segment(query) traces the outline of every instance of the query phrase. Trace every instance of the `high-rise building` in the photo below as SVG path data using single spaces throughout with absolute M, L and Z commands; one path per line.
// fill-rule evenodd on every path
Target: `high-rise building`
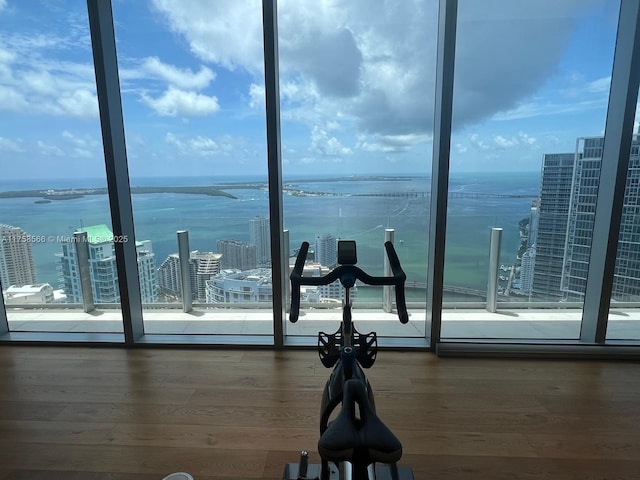
M 526 244 L 521 246 L 526 247 L 520 260 L 519 283 L 517 290 L 524 294 L 531 295 L 532 291 L 534 274 L 534 269 L 536 254 L 536 241 L 540 216 L 539 213 L 539 200 L 537 199 L 532 202 L 530 211 L 530 215 L 526 230 Z
M 337 261 L 337 240 L 332 234 L 324 233 L 316 236 L 315 243 L 315 260 L 322 265 L 328 267 L 332 267 L 336 265 Z
M 182 283 L 180 270 L 179 253 L 173 253 L 168 256 L 157 269 L 157 277 L 158 285 L 161 294 L 167 295 L 174 295 L 179 297 L 181 293 Z
M 257 268 L 256 249 L 256 245 L 246 243 L 236 240 L 219 240 L 217 243 L 217 251 L 222 254 L 220 261 L 220 269 L 226 269 L 251 270 Z
M 256 246 L 256 257 L 258 265 L 264 266 L 268 266 L 271 260 L 270 245 L 270 235 L 269 222 L 267 218 L 261 216 L 257 216 L 250 220 L 250 243 Z
M 539 223 L 539 200 L 535 199 L 532 203 L 527 231 L 527 247 L 531 247 L 535 242 L 537 235 Z
M 0 224 L 0 283 L 5 290 L 12 286 L 19 286 L 37 284 L 35 265 L 32 250 L 32 243 L 29 236 L 20 228 L 3 224 Z
M 520 274 L 520 292 L 527 294 L 531 294 L 532 292 L 535 263 L 536 253 L 536 246 L 534 244 L 523 253 L 521 261 Z
M 562 296 L 561 289 L 563 264 L 564 260 L 572 181 L 576 154 L 571 152 L 561 154 L 544 154 L 543 162 L 538 225 L 535 241 L 536 247 L 536 256 L 532 287 L 532 293 L 539 298 L 560 300 Z
M 220 272 L 220 260 L 223 254 L 210 252 L 202 252 L 195 250 L 190 253 L 189 264 L 192 299 L 201 302 L 206 302 L 206 281 Z M 175 253 L 168 256 L 158 269 L 158 285 L 164 293 L 168 293 L 179 297 L 181 296 L 182 282 L 180 271 L 179 255 Z
M 89 252 L 89 263 L 92 291 L 95 303 L 120 303 L 120 298 L 113 235 L 109 228 L 105 225 L 98 225 L 78 229 L 78 231 L 87 233 Z M 58 254 L 62 280 L 61 285 L 70 303 L 82 303 L 81 283 L 75 242 L 70 241 L 62 244 L 62 252 Z M 137 260 L 142 303 L 153 303 L 157 301 L 157 281 L 154 255 L 150 240 L 136 242 Z
M 581 302 L 584 298 L 589 263 L 604 140 L 601 136 L 579 139 L 575 153 L 545 155 L 544 159 L 539 212 L 539 224 L 535 242 L 536 250 L 532 292 L 539 297 Z M 640 195 L 640 137 L 634 136 L 627 175 L 617 257 L 611 299 L 621 301 L 637 301 L 640 297 Z
M 591 244 L 598 190 L 602 151 L 605 140 L 601 137 L 579 139 L 574 169 L 568 220 L 563 274 L 561 288 L 564 300 L 572 300 L 579 301 L 583 299 L 586 287 L 586 281 L 590 257 Z

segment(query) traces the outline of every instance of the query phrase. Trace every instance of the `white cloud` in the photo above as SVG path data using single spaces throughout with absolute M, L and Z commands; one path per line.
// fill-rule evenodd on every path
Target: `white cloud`
M 265 106 L 265 89 L 264 85 L 258 85 L 254 83 L 251 83 L 249 89 L 249 104 L 251 108 L 257 109 L 264 110 Z
M 468 152 L 480 153 L 486 158 L 494 158 L 498 152 L 505 152 L 511 149 L 517 149 L 518 155 L 524 155 L 528 152 L 539 150 L 538 139 L 524 132 L 521 131 L 513 135 L 492 134 L 492 135 L 473 133 L 468 135 L 466 141 L 457 141 L 454 143 L 455 151 L 460 154 Z M 545 138 L 545 144 L 549 142 Z
M 101 142 L 95 138 L 88 135 L 80 135 L 72 133 L 67 130 L 63 130 L 61 137 L 70 145 L 69 156 L 79 158 L 96 158 L 102 155 L 101 146 Z
M 62 157 L 65 155 L 62 149 L 55 145 L 51 145 L 39 140 L 38 139 L 37 146 L 39 151 L 42 155 L 49 156 L 53 156 Z
M 146 94 L 142 95 L 142 100 L 159 114 L 165 116 L 182 116 L 186 117 L 211 115 L 220 109 L 216 96 L 209 96 L 191 91 L 185 91 L 177 89 L 173 87 L 169 87 L 160 97 L 154 98 Z
M 504 137 L 500 135 L 496 135 L 498 136 L 494 136 L 494 142 L 500 147 L 508 148 L 518 144 L 514 139 L 509 140 Z
M 358 136 L 358 142 L 357 147 L 362 150 L 370 152 L 399 153 L 409 151 L 412 146 L 423 144 L 431 140 L 431 136 L 424 134 L 385 135 L 366 135 L 362 134 Z
M 341 124 L 338 122 L 334 120 L 330 120 L 326 122 L 325 127 L 327 130 L 332 131 L 336 131 L 340 129 L 341 128 Z
M 169 131 L 165 136 L 165 141 L 169 144 L 175 146 L 181 155 L 188 156 L 194 155 L 206 157 L 211 156 L 227 156 L 234 155 L 239 162 L 241 157 L 247 153 L 246 142 L 242 138 L 225 135 L 215 139 L 199 135 L 194 137 L 182 139 Z
M 4 64 L 8 64 L 14 61 L 16 57 L 15 53 L 6 49 L 2 48 L 1 44 L 0 46 L 0 65 Z
M 19 112 L 23 114 L 43 114 L 81 118 L 96 118 L 98 113 L 98 105 L 95 93 L 95 79 L 92 65 L 52 59 L 51 56 L 43 56 L 43 50 L 60 47 L 56 42 L 59 38 L 36 34 L 33 39 L 16 35 L 0 35 L 0 110 Z M 26 45 L 19 41 L 24 40 Z
M 311 129 L 341 115 L 351 120 L 350 127 L 369 135 L 429 135 L 433 120 L 433 98 L 438 4 L 437 0 L 410 0 L 394 3 L 393 8 L 372 8 L 370 0 L 310 2 L 283 0 L 279 3 L 280 88 L 283 120 L 302 123 Z M 584 11 L 594 5 L 602 6 L 606 0 L 542 0 L 524 3 L 507 0 L 487 0 L 483 2 L 471 2 L 459 11 L 456 75 L 454 129 L 490 118 L 500 119 L 542 115 L 555 106 L 560 111 L 600 108 L 607 78 L 585 81 L 584 96 L 578 103 L 531 99 L 558 70 L 566 46 Z M 254 76 L 247 102 L 254 108 L 260 108 L 264 101 L 259 83 L 262 76 L 262 30 L 259 0 L 240 2 L 233 0 L 191 0 L 186 9 L 183 0 L 154 0 L 154 4 L 175 33 L 186 40 L 191 50 L 202 60 L 233 70 L 243 69 Z M 382 151 L 394 150 L 391 145 L 370 141 L 363 147 Z
M 338 139 L 329 135 L 326 131 L 315 125 L 311 133 L 311 142 L 310 149 L 311 151 L 324 156 L 337 157 L 351 154 L 352 150 L 349 148 L 342 145 Z
M 611 79 L 611 75 L 603 78 L 588 82 L 586 87 L 586 91 L 594 93 L 604 93 L 608 94 L 610 89 Z
M 484 150 L 484 151 L 488 150 L 492 147 L 484 141 L 479 134 L 475 133 L 469 136 L 469 140 L 471 144 L 480 150 Z
M 201 65 L 197 73 L 189 68 L 179 68 L 174 65 L 162 62 L 158 57 L 147 57 L 141 60 L 128 60 L 128 64 L 135 64 L 125 66 L 120 69 L 120 76 L 123 92 L 136 94 L 143 103 L 150 107 L 158 114 L 164 116 L 178 116 L 187 117 L 211 115 L 219 110 L 218 98 L 198 91 L 207 88 L 216 77 L 216 73 L 209 68 Z M 159 80 L 162 87 L 158 88 L 159 82 L 152 80 Z
M 190 0 L 187 7 L 183 0 L 153 0 L 153 4 L 158 11 L 165 15 L 171 29 L 177 34 L 186 38 L 193 53 L 205 61 L 219 64 L 226 68 L 233 70 L 240 67 L 258 73 L 262 68 L 262 9 L 260 0 L 239 1 L 235 0 L 218 0 L 214 2 L 207 0 Z
M 602 97 L 597 97 L 586 100 L 562 103 L 545 101 L 540 99 L 535 99 L 530 102 L 519 103 L 515 108 L 505 111 L 495 113 L 490 119 L 501 121 L 506 121 L 537 117 L 554 117 L 566 114 L 576 114 L 591 110 L 607 108 L 607 96 Z
M 31 108 L 30 104 L 21 92 L 16 88 L 9 86 L 0 85 L 0 109 L 17 112 L 24 112 Z
M 73 92 L 66 92 L 57 98 L 57 104 L 60 109 L 54 112 L 69 115 L 74 117 L 91 118 L 97 117 L 98 113 L 98 101 L 97 97 L 93 92 L 85 90 L 77 90 Z
M 406 153 L 430 140 L 433 117 L 433 102 L 438 0 L 406 0 L 381 4 L 385 8 L 373 8 L 370 0 L 303 2 L 295 0 L 279 0 L 280 87 L 284 131 L 289 133 L 298 153 L 326 161 L 361 150 L 362 158 L 384 157 L 409 158 Z M 577 68 L 579 73 L 564 70 L 571 37 L 594 4 L 604 12 L 607 0 L 538 0 L 526 3 L 509 0 L 485 0 L 467 3 L 459 11 L 455 96 L 454 127 L 462 133 L 460 147 L 468 150 L 503 149 L 536 144 L 534 137 L 524 138 L 505 125 L 489 133 L 475 125 L 484 120 L 508 120 L 577 113 L 605 108 L 609 78 L 596 65 L 605 54 L 592 52 L 589 69 Z M 175 34 L 176 43 L 165 51 L 160 44 L 138 49 L 120 52 L 125 94 L 131 92 L 155 112 L 164 117 L 207 116 L 238 104 L 226 100 L 239 92 L 255 117 L 264 112 L 262 23 L 261 0 L 151 0 L 155 10 L 147 22 L 161 21 Z M 51 16 L 56 28 L 19 33 L 0 32 L 0 109 L 25 114 L 35 113 L 96 120 L 97 106 L 93 68 L 85 43 L 77 50 L 75 42 L 88 37 L 86 29 L 67 33 L 60 29 L 67 16 Z M 225 149 L 220 137 L 210 138 L 192 133 L 190 138 L 175 137 L 173 146 L 210 155 Z M 179 61 L 169 55 L 186 46 L 196 57 L 183 53 Z M 566 79 L 552 92 L 548 87 L 552 78 Z M 302 131 L 311 133 L 308 143 L 295 137 Z M 484 132 L 473 141 L 463 136 L 468 132 Z M 544 143 L 544 136 L 532 127 L 525 127 Z M 236 121 L 246 111 L 234 116 L 228 126 L 236 128 Z M 220 90 L 212 89 L 217 73 Z M 78 154 L 93 149 L 78 147 Z
M 191 90 L 199 90 L 208 86 L 216 77 L 215 73 L 207 67 L 201 66 L 199 71 L 196 74 L 189 69 L 181 69 L 171 65 L 161 62 L 159 58 L 155 57 L 147 57 L 142 62 L 142 68 L 144 72 L 167 81 L 171 85 L 180 89 Z
M 23 152 L 24 150 L 19 141 L 16 141 L 2 137 L 0 137 L 0 151 L 10 152 L 15 153 Z

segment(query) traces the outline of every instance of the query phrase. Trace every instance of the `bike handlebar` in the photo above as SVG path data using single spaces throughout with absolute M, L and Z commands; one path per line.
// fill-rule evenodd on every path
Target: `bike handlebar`
M 291 284 L 291 306 L 289 319 L 293 324 L 299 319 L 300 300 L 300 285 L 314 286 L 327 285 L 338 279 L 349 278 L 359 279 L 364 283 L 370 285 L 384 285 L 395 286 L 396 306 L 399 319 L 401 323 L 406 324 L 409 318 L 406 306 L 404 287 L 406 279 L 406 275 L 401 266 L 392 242 L 386 241 L 385 246 L 393 276 L 371 276 L 355 265 L 340 265 L 326 275 L 319 277 L 303 277 L 303 270 L 309 246 L 309 242 L 303 242 L 298 253 L 293 271 L 290 276 Z

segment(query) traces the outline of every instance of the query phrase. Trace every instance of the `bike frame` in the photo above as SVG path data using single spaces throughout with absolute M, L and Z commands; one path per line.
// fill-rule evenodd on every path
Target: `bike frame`
M 397 314 L 401 323 L 407 323 L 408 319 L 404 291 L 406 276 L 400 265 L 396 252 L 391 242 L 386 242 L 385 246 L 393 274 L 389 277 L 377 277 L 369 275 L 354 264 L 341 264 L 323 277 L 303 277 L 302 274 L 309 245 L 307 242 L 303 242 L 299 251 L 294 268 L 291 274 L 291 306 L 289 319 L 294 324 L 299 317 L 301 285 L 327 285 L 339 279 L 345 291 L 342 319 L 340 329 L 339 358 L 332 357 L 328 362 L 336 360 L 331 374 L 325 385 L 321 405 L 320 431 L 321 436 L 328 427 L 329 418 L 334 410 L 342 401 L 342 394 L 345 381 L 354 378 L 361 380 L 366 384 L 369 403 L 376 410 L 371 387 L 358 360 L 358 352 L 354 342 L 354 329 L 352 313 L 351 289 L 358 280 L 370 285 L 390 285 L 395 286 Z M 376 478 L 376 468 L 373 464 L 369 465 L 356 464 L 352 465 L 343 461 L 339 468 L 339 480 L 368 480 Z M 321 471 L 322 480 L 330 480 L 329 463 L 323 459 Z M 372 334 L 375 342 L 375 333 L 365 335 L 365 351 L 369 346 L 368 340 Z M 397 469 L 395 464 L 388 469 L 397 478 Z M 335 334 L 330 336 L 320 331 L 319 342 L 322 335 L 335 340 Z M 372 358 L 368 358 L 368 366 L 373 365 L 374 353 Z M 331 345 L 331 349 L 335 350 L 335 345 Z M 328 366 L 323 359 L 323 365 Z

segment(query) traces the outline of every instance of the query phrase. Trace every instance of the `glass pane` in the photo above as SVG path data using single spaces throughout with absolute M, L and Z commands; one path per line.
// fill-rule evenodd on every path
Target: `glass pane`
M 579 335 L 586 269 L 591 240 L 589 226 L 595 204 L 599 171 L 599 138 L 604 129 L 617 25 L 619 2 L 595 1 L 585 2 L 511 1 L 499 0 L 479 3 L 465 0 L 459 4 L 454 91 L 454 133 L 452 137 L 445 276 L 443 338 L 577 339 Z M 496 256 L 491 258 L 490 233 L 493 228 L 501 229 L 501 242 Z
M 640 134 L 634 134 L 632 143 L 627 176 L 617 255 L 608 321 L 607 340 L 640 340 L 640 202 Z M 640 132 L 640 117 L 637 113 L 634 128 L 634 132 Z
M 373 9 L 368 1 L 318 2 L 282 2 L 279 7 L 280 87 L 281 101 L 285 226 L 290 232 L 291 253 L 295 254 L 303 240 L 311 244 L 307 269 L 311 275 L 326 274 L 336 264 L 336 242 L 340 239 L 357 240 L 358 266 L 373 275 L 383 275 L 385 229 L 393 229 L 395 246 L 409 281 L 408 297 L 411 322 L 402 326 L 394 313 L 383 310 L 383 289 L 358 284 L 354 302 L 354 319 L 361 332 L 376 331 L 379 336 L 424 337 L 425 330 L 426 270 L 429 196 L 437 20 L 437 1 L 425 1 L 393 4 L 393 8 Z M 343 290 L 339 287 L 308 288 L 304 311 L 299 322 L 285 327 L 288 335 L 316 335 L 319 330 L 333 332 L 338 328 Z
M 111 220 L 106 188 L 106 178 L 86 4 L 69 1 L 65 2 L 0 2 L 0 114 L 3 120 L 0 135 L 0 161 L 3 169 L 0 184 L 0 233 L 2 240 L 0 252 L 0 273 L 10 329 L 14 331 L 75 332 L 123 332 L 111 230 Z M 83 295 L 73 233 L 81 230 L 89 234 L 89 274 L 86 293 L 90 287 L 97 310 L 84 314 L 82 303 L 90 294 Z M 91 234 L 99 230 L 101 238 Z
M 262 51 L 262 10 L 252 1 L 193 3 L 187 9 L 182 1 L 160 2 L 118 2 L 114 4 L 114 13 L 136 235 L 138 239 L 151 240 L 157 272 L 157 286 L 144 307 L 145 332 L 149 334 L 273 334 L 271 271 L 270 267 L 265 116 L 264 109 L 254 108 L 255 103 L 264 105 L 263 92 L 255 90 L 255 85 L 264 78 Z M 188 231 L 188 257 L 184 261 L 193 310 L 183 313 L 183 298 L 190 295 L 183 291 L 177 235 L 178 231 Z

